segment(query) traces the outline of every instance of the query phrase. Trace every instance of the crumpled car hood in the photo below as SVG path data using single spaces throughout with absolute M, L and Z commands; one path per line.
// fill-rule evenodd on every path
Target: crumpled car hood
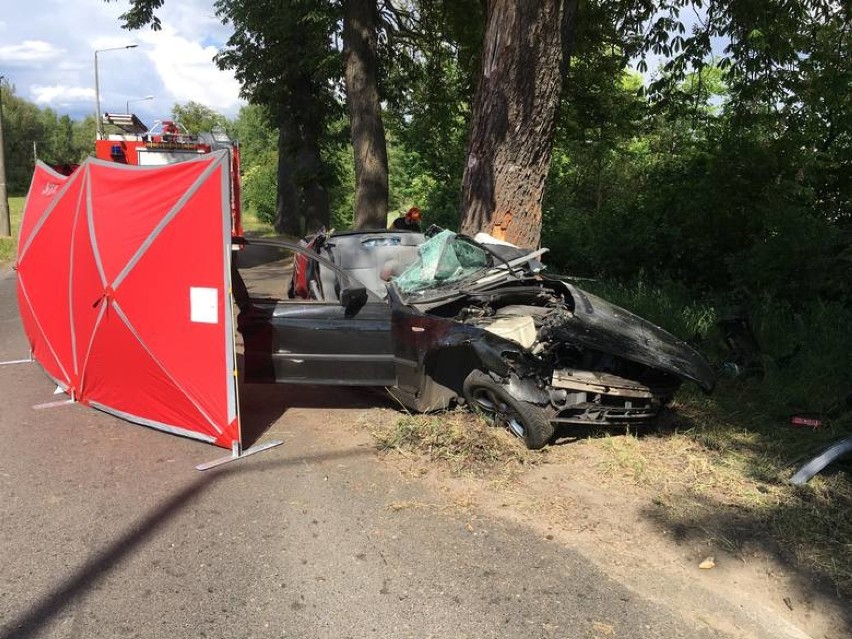
M 715 373 L 705 358 L 687 344 L 655 325 L 621 308 L 566 282 L 562 282 L 575 301 L 573 315 L 564 326 L 577 341 L 583 345 L 652 367 L 695 382 L 707 392 L 711 391 L 715 383 Z

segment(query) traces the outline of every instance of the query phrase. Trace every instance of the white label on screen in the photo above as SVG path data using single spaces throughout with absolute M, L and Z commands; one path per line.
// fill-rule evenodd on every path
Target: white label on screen
M 218 290 L 215 288 L 191 287 L 190 289 L 191 321 L 199 323 L 218 324 Z

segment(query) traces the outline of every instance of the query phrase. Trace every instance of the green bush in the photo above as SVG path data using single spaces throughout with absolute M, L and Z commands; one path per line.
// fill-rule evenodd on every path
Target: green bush
M 852 251 L 849 240 L 840 229 L 816 217 L 809 212 L 794 208 L 779 208 L 766 215 L 764 230 L 747 250 L 728 260 L 732 281 L 738 288 L 748 291 L 759 291 L 766 295 L 796 304 L 809 304 L 820 299 L 840 301 L 851 299 L 848 283 L 852 281 Z
M 756 396 L 776 415 L 788 415 L 794 412 L 810 412 L 834 419 L 847 419 L 852 406 L 852 369 L 849 365 L 849 355 L 852 351 L 852 309 L 838 302 L 815 300 L 803 306 L 795 306 L 765 298 L 753 306 L 752 325 L 765 357 L 766 376 L 755 388 Z
M 246 170 L 242 177 L 242 193 L 245 206 L 253 212 L 259 220 L 267 224 L 271 224 L 275 221 L 277 189 L 277 153 L 269 150 L 258 162 Z
M 640 279 L 625 283 L 611 280 L 580 282 L 580 286 L 664 328 L 682 340 L 696 342 L 704 342 L 713 331 L 718 319 L 717 305 L 710 302 L 697 300 L 685 286 L 669 281 L 653 285 Z
M 555 149 L 543 210 L 543 244 L 553 249 L 549 260 L 562 271 L 577 275 L 632 280 L 638 277 L 652 281 L 673 280 L 687 284 L 692 290 L 724 297 L 734 292 L 750 300 L 769 295 L 778 300 L 801 305 L 817 299 L 850 301 L 848 282 L 852 281 L 852 243 L 842 203 L 831 209 L 812 182 L 819 182 L 818 170 L 806 171 L 809 159 L 806 152 L 783 138 L 776 138 L 759 129 L 727 128 L 703 139 L 693 130 L 678 130 L 675 122 L 671 132 L 661 128 L 638 139 L 625 139 L 609 150 L 587 157 L 588 151 L 576 144 Z M 718 126 L 730 126 L 721 119 Z
M 583 287 L 649 320 L 698 347 L 720 371 L 731 354 L 725 345 L 717 323 L 734 306 L 748 319 L 759 349 L 760 374 L 739 377 L 719 390 L 723 402 L 747 404 L 754 413 L 780 420 L 796 413 L 816 414 L 838 425 L 852 426 L 852 369 L 849 365 L 849 355 L 852 351 L 852 309 L 838 301 L 814 300 L 804 305 L 780 301 L 767 295 L 747 303 L 734 304 L 730 298 L 718 297 L 699 300 L 684 286 L 670 281 L 654 285 L 640 279 L 627 282 L 605 280 L 580 283 Z

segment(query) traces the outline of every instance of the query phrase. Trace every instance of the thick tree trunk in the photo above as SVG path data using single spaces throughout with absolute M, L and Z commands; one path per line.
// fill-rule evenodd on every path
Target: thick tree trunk
M 296 173 L 299 177 L 298 181 L 301 194 L 301 200 L 305 223 L 305 234 L 313 234 L 322 227 L 328 228 L 330 221 L 329 197 L 323 177 L 324 173 L 320 147 L 318 138 L 306 135 L 296 156 L 295 163 Z
M 473 108 L 462 188 L 461 231 L 470 236 L 482 230 L 523 247 L 536 247 L 540 242 L 541 204 L 550 163 L 556 116 L 562 86 L 563 66 L 572 39 L 577 0 L 488 0 L 488 13 L 480 76 Z
M 294 143 L 297 133 L 292 119 L 285 109 L 281 109 L 278 120 L 279 133 L 278 140 L 278 156 L 276 212 L 274 226 L 277 233 L 299 237 L 302 233 L 298 191 L 294 179 L 292 160 Z
M 326 123 L 320 107 L 310 108 L 315 101 L 302 98 L 299 116 L 299 145 L 294 157 L 294 164 L 297 187 L 299 191 L 305 225 L 304 232 L 311 235 L 323 227 L 329 228 L 330 220 L 330 208 L 329 197 L 326 185 L 326 171 L 323 159 L 321 142 Z M 308 76 L 303 78 L 303 96 L 313 96 L 316 90 Z
M 377 63 L 377 37 L 376 32 L 377 10 L 376 0 L 345 0 L 343 40 L 346 90 L 353 144 L 356 185 L 355 200 L 355 227 L 359 229 L 372 228 L 383 228 L 387 227 L 388 187 L 387 150 L 378 92 Z

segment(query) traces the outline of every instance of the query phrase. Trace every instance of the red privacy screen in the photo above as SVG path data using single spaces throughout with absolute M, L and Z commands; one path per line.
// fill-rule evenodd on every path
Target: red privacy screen
M 19 309 L 34 357 L 52 379 L 77 401 L 138 423 L 230 448 L 240 440 L 230 286 L 230 192 L 227 151 L 163 167 L 136 167 L 90 159 L 69 177 L 59 175 L 40 162 L 36 168 L 22 219 L 17 261 Z

